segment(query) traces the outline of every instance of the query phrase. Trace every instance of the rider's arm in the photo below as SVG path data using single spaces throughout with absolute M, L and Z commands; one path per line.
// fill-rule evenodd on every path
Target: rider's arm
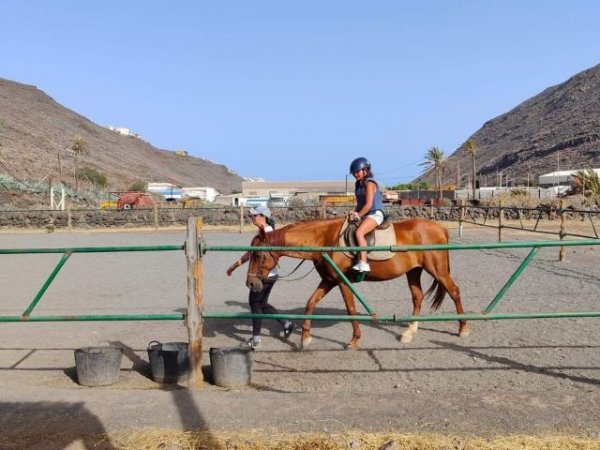
M 250 256 L 250 252 L 246 252 L 227 269 L 226 273 L 229 275 L 238 267 L 242 265 L 249 260 Z

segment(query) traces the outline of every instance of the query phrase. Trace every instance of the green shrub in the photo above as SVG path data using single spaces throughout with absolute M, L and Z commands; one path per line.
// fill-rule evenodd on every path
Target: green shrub
M 135 182 L 130 186 L 128 190 L 130 191 L 137 192 L 145 192 L 147 188 L 147 183 L 143 181 L 140 180 Z
M 86 180 L 95 185 L 102 187 L 106 186 L 107 180 L 106 176 L 95 169 L 90 167 L 84 167 L 78 171 L 78 179 Z

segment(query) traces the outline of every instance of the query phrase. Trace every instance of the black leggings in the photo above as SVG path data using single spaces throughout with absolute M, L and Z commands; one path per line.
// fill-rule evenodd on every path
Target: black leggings
M 257 292 L 250 291 L 249 296 L 249 305 L 253 314 L 276 314 L 279 312 L 275 307 L 268 303 L 268 299 L 272 288 L 278 277 L 272 277 L 263 281 L 263 288 L 261 291 Z M 252 319 L 253 332 L 253 336 L 259 336 L 262 328 L 262 319 L 258 318 Z M 280 319 L 276 319 L 283 325 L 284 325 L 284 321 Z

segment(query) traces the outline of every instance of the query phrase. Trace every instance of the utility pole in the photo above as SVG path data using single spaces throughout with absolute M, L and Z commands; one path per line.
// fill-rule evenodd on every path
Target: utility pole
M 558 185 L 557 194 L 560 187 L 560 151 L 561 150 L 557 151 L 557 187 Z

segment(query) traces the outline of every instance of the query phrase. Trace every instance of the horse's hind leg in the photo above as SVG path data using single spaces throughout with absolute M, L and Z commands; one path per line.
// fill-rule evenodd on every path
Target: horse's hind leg
M 416 267 L 408 272 L 406 274 L 410 289 L 413 303 L 413 310 L 412 315 L 416 316 L 420 315 L 421 308 L 424 296 L 421 284 L 422 267 Z M 412 321 L 409 325 L 407 330 L 401 335 L 400 342 L 403 343 L 410 343 L 417 331 L 419 325 L 417 321 Z
M 352 316 L 356 315 L 356 307 L 353 294 L 349 287 L 345 283 L 340 283 L 339 287 L 343 297 L 348 315 Z M 355 349 L 359 348 L 359 343 L 361 336 L 361 332 L 358 321 L 354 320 L 352 322 L 353 334 L 350 342 L 346 345 L 345 349 Z
M 437 253 L 433 252 L 431 253 L 433 264 L 429 263 L 425 268 L 435 279 L 439 284 L 438 289 L 442 289 L 449 294 L 455 304 L 457 314 L 464 314 L 464 310 L 462 305 L 459 288 L 451 277 L 450 275 L 449 260 L 449 256 L 447 252 L 441 252 Z M 459 329 L 458 333 L 460 337 L 464 337 L 468 336 L 470 332 L 468 323 L 463 320 L 459 320 Z M 444 296 L 436 291 L 435 297 L 440 297 L 439 302 L 435 299 L 433 304 L 440 304 Z
M 443 277 L 438 278 L 440 282 L 446 290 L 454 302 L 457 314 L 464 314 L 464 310 L 463 308 L 459 289 L 451 277 L 450 274 L 446 272 Z M 464 337 L 468 336 L 470 332 L 469 325 L 466 320 L 459 320 L 459 337 Z
M 451 277 L 448 270 L 445 268 L 442 270 L 438 271 L 436 279 L 448 293 L 454 302 L 457 314 L 464 314 L 459 288 Z M 459 332 L 458 330 L 459 337 L 465 337 L 469 335 L 470 330 L 467 321 L 463 320 L 459 320 Z
M 313 314 L 315 308 L 318 302 L 331 290 L 334 285 L 333 283 L 322 280 L 317 288 L 313 293 L 307 302 L 305 309 L 305 315 L 309 315 Z M 310 331 L 311 327 L 311 322 L 309 319 L 305 319 L 302 327 L 301 350 L 307 346 L 311 343 L 312 339 Z

